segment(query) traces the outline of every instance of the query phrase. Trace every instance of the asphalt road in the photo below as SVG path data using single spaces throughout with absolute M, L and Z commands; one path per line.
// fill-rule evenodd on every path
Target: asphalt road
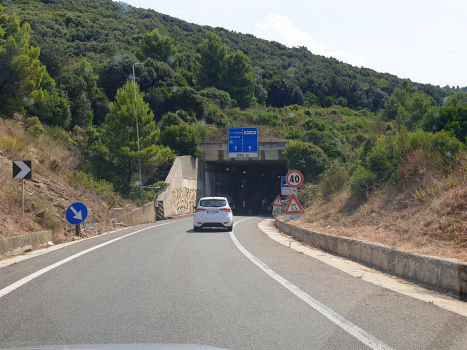
M 256 226 L 263 218 L 235 217 L 236 224 L 233 235 L 219 229 L 193 233 L 191 218 L 159 224 L 143 225 L 87 240 L 0 269 L 0 348 L 60 344 L 145 343 L 167 343 L 200 344 L 231 349 L 467 349 L 467 319 L 428 303 L 402 295 L 356 278 L 271 240 Z M 52 265 L 52 269 L 23 284 L 24 279 Z M 81 253 L 69 261 L 62 260 Z

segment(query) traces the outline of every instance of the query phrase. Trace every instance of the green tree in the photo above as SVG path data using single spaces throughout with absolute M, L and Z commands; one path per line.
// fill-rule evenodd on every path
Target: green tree
M 329 160 L 321 148 L 310 143 L 297 140 L 298 141 L 288 141 L 284 155 L 288 162 L 288 168 L 301 171 L 307 182 L 312 182 L 317 180 L 319 176 L 324 172 L 329 165 Z
M 172 38 L 167 36 L 163 36 L 159 33 L 158 29 L 154 29 L 151 33 L 147 33 L 140 41 L 138 46 L 135 51 L 135 55 L 139 60 L 143 61 L 149 58 L 169 64 L 171 67 L 175 67 L 176 63 L 177 56 L 177 51 L 175 47 L 175 40 Z
M 199 146 L 201 142 L 201 137 L 199 133 L 197 128 L 193 126 L 185 124 L 179 125 L 173 125 L 166 128 L 164 130 L 161 134 L 160 139 L 163 145 L 169 146 L 172 149 L 179 155 L 191 155 L 195 157 L 199 157 L 202 151 Z
M 237 101 L 239 107 L 244 108 L 248 108 L 255 99 L 254 93 L 255 89 L 255 83 L 253 71 L 248 58 L 243 52 L 237 51 L 235 54 L 227 55 L 224 59 L 224 68 L 222 73 L 221 86 L 223 90 L 229 92 L 230 96 Z
M 207 32 L 207 38 L 203 43 L 198 46 L 199 54 L 197 57 L 197 63 L 198 65 L 196 73 L 196 84 L 199 88 L 214 87 L 219 88 L 221 81 L 224 68 L 223 65 L 225 57 L 228 53 L 226 44 L 213 32 Z
M 27 22 L 20 26 L 20 21 L 15 14 L 11 19 L 3 13 L 3 9 L 0 4 L 0 106 L 0 110 L 8 114 L 17 111 L 23 111 L 24 107 L 28 105 L 30 95 L 35 91 L 39 89 L 43 77 L 46 72 L 46 67 L 42 65 L 39 59 L 40 49 L 33 47 L 29 44 L 30 30 L 30 26 Z
M 138 174 L 138 158 L 140 157 L 143 174 L 143 183 L 152 177 L 159 166 L 171 158 L 170 148 L 161 146 L 159 142 L 159 131 L 156 126 L 153 114 L 148 104 L 144 102 L 142 94 L 137 86 L 137 94 L 136 103 L 138 111 L 137 117 L 136 115 L 133 83 L 128 81 L 122 88 L 118 89 L 115 99 L 109 106 L 110 110 L 105 119 L 105 128 L 102 139 L 103 143 L 100 147 L 99 154 L 110 161 L 114 168 L 110 179 L 123 195 L 128 196 L 132 187 L 132 180 Z M 140 146 L 142 151 L 138 155 L 137 141 L 136 118 L 138 118 Z M 102 178 L 107 175 L 100 173 Z

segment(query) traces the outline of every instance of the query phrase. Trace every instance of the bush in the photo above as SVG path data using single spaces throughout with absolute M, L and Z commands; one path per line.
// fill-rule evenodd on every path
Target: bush
M 22 138 L 24 137 L 10 135 L 6 135 L 0 138 L 0 143 L 3 147 L 4 151 L 11 153 L 15 155 L 20 155 L 26 150 L 28 146 L 27 142 Z
M 303 131 L 299 130 L 291 129 L 286 133 L 285 138 L 291 140 L 303 140 L 305 134 Z
M 262 125 L 268 125 L 273 127 L 278 126 L 282 127 L 284 126 L 279 115 L 276 114 L 271 112 L 259 112 L 255 119 L 255 123 Z
M 26 120 L 25 126 L 27 131 L 32 135 L 37 137 L 38 136 L 43 133 L 44 133 L 45 130 L 41 122 L 40 122 L 38 117 L 31 117 Z
M 339 170 L 335 170 L 327 173 L 319 183 L 319 188 L 321 193 L 325 199 L 330 200 L 333 195 L 337 193 L 342 189 L 349 179 L 348 173 L 344 170 L 340 169 Z
M 219 127 L 223 127 L 227 126 L 228 122 L 228 120 L 220 108 L 216 105 L 210 104 L 207 109 L 207 112 L 206 123 L 211 124 L 213 124 Z
M 231 101 L 232 101 L 229 93 L 225 91 L 221 90 L 219 90 L 213 87 L 209 87 L 199 92 L 199 95 L 208 99 L 217 105 L 222 109 L 229 108 L 231 107 Z
M 366 200 L 368 195 L 371 191 L 375 183 L 375 175 L 370 171 L 362 167 L 357 169 L 354 173 L 350 178 L 348 182 L 349 187 L 352 194 L 356 197 L 362 200 Z
M 160 136 L 160 140 L 164 146 L 169 146 L 176 154 L 181 155 L 191 155 L 195 157 L 199 157 L 202 151 L 199 146 L 201 139 L 200 135 L 196 127 L 189 125 L 183 124 L 181 125 L 173 125 L 167 128 L 162 132 Z
M 453 136 L 444 131 L 435 134 L 424 132 L 419 130 L 409 134 L 403 126 L 401 132 L 397 135 L 378 139 L 375 145 L 369 152 L 366 161 L 368 169 L 375 174 L 377 182 L 383 182 L 394 178 L 397 170 L 403 158 L 413 151 L 420 149 L 431 151 L 443 157 L 447 160 L 456 153 L 464 149 L 466 147 Z
M 104 180 L 97 180 L 91 175 L 81 171 L 80 171 L 75 174 L 71 173 L 69 175 L 69 181 L 71 185 L 77 186 L 81 186 L 84 188 L 91 190 L 96 193 L 104 197 L 108 203 L 113 203 L 115 196 L 115 192 L 114 188 L 112 184 Z
M 162 117 L 160 124 L 160 129 L 162 130 L 173 125 L 179 125 L 183 123 L 182 119 L 175 113 L 173 113 L 169 112 Z
M 296 140 L 298 141 L 291 141 L 287 143 L 284 155 L 288 161 L 288 168 L 298 170 L 302 172 L 307 182 L 313 182 L 324 172 L 329 164 L 329 160 L 322 149 L 310 143 Z

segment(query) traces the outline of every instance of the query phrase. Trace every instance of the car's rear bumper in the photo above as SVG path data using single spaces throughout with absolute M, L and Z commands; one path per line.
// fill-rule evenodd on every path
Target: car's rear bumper
M 193 224 L 194 224 L 195 227 L 204 228 L 210 227 L 227 228 L 232 226 L 233 224 L 233 220 L 230 218 L 226 218 L 221 221 L 209 222 L 204 222 L 200 220 L 196 221 L 196 219 Z

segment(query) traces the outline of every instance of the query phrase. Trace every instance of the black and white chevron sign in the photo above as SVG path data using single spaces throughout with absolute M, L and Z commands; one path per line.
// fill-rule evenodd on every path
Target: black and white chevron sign
M 31 179 L 32 172 L 31 169 L 31 161 L 13 161 L 13 179 Z

